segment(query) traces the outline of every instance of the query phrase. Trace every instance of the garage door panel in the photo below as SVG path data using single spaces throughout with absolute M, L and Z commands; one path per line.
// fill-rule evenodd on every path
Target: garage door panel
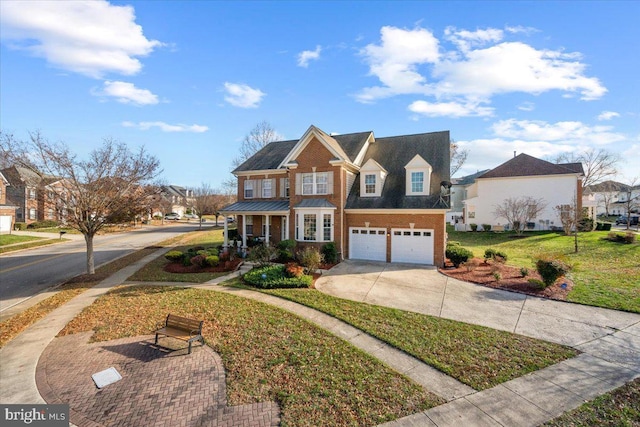
M 353 227 L 349 229 L 349 258 L 356 259 L 378 261 L 386 261 L 386 250 L 387 244 L 386 229 L 380 228 L 357 228 Z
M 434 234 L 433 230 L 427 229 L 392 229 L 391 238 L 391 262 L 399 262 L 423 264 L 433 264 L 434 252 Z

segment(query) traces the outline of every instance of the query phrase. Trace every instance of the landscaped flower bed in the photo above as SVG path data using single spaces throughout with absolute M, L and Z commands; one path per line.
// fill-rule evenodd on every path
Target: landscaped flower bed
M 253 286 L 263 289 L 288 288 L 307 288 L 311 286 L 313 279 L 311 275 L 298 274 L 292 271 L 292 268 L 288 268 L 283 265 L 277 264 L 253 269 L 243 276 L 245 282 Z

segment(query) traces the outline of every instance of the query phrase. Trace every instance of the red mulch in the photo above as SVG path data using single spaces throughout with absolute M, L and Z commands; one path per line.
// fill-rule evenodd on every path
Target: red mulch
M 559 300 L 566 300 L 567 295 L 574 285 L 571 281 L 564 277 L 560 278 L 554 285 L 550 286 L 545 289 L 541 289 L 539 285 L 534 283 L 529 283 L 530 279 L 542 280 L 540 276 L 533 268 L 529 268 L 529 274 L 525 277 L 522 276 L 520 268 L 492 262 L 488 263 L 478 259 L 478 266 L 470 270 L 465 266 L 461 266 L 455 269 L 449 262 L 445 268 L 439 268 L 440 272 L 450 277 L 464 281 L 480 284 L 484 286 L 518 292 L 536 296 Z M 500 273 L 501 278 L 497 282 L 494 276 L 494 272 Z M 561 286 L 564 283 L 568 284 L 564 290 Z
M 215 267 L 201 267 L 193 265 L 185 266 L 181 263 L 169 263 L 164 267 L 164 271 L 171 273 L 198 273 L 211 272 L 209 273 L 228 272 L 235 271 L 243 259 L 237 258 L 232 261 L 221 261 L 219 265 Z

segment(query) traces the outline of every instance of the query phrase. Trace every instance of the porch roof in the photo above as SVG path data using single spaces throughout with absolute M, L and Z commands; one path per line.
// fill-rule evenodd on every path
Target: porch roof
M 325 199 L 303 199 L 293 208 L 329 208 L 336 209 L 337 207 L 327 200 Z
M 223 214 L 276 214 L 280 215 L 289 213 L 289 201 L 277 200 L 279 201 L 240 201 L 227 206 L 219 211 Z

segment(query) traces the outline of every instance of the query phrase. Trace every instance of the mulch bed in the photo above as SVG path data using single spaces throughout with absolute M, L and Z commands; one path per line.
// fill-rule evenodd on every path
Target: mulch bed
M 219 265 L 214 267 L 202 267 L 194 265 L 185 266 L 181 263 L 170 263 L 166 264 L 163 270 L 170 273 L 203 273 L 207 272 L 212 273 L 228 272 L 235 271 L 243 260 L 239 258 L 237 258 L 231 261 L 221 261 Z
M 525 278 L 521 273 L 520 268 L 492 262 L 488 263 L 483 261 L 478 260 L 479 264 L 476 268 L 469 269 L 465 266 L 461 266 L 456 268 L 448 262 L 444 268 L 438 270 L 443 274 L 456 279 L 474 283 L 489 287 L 496 288 L 542 297 L 559 300 L 566 300 L 567 295 L 571 290 L 574 284 L 565 277 L 560 278 L 554 285 L 550 286 L 542 290 L 538 284 L 529 282 L 530 279 L 536 279 L 541 281 L 540 275 L 533 269 L 529 269 L 529 273 Z M 495 271 L 499 273 L 501 277 L 498 282 L 494 276 Z M 565 289 L 561 286 L 566 283 Z

